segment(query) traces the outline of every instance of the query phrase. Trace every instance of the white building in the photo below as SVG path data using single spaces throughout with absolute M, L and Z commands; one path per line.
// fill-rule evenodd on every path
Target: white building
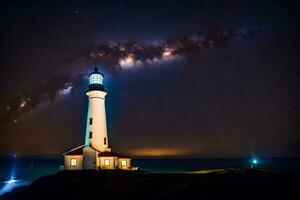
M 109 143 L 107 131 L 106 120 L 105 102 L 105 98 L 108 93 L 103 84 L 103 75 L 95 67 L 95 71 L 89 75 L 89 85 L 88 90 L 86 93 L 89 99 L 86 127 L 85 140 L 85 144 L 81 146 L 72 149 L 64 153 L 64 169 L 67 170 L 94 169 L 120 169 L 129 170 L 133 169 L 131 166 L 131 158 L 124 156 L 119 155 L 111 152 L 111 148 L 109 148 Z

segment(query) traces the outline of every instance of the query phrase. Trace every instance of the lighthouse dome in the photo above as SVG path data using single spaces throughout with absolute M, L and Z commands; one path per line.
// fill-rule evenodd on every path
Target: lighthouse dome
M 89 83 L 90 85 L 95 84 L 99 84 L 103 85 L 103 79 L 104 75 L 98 71 L 98 68 L 96 68 L 93 70 L 95 71 L 90 74 L 89 75 Z

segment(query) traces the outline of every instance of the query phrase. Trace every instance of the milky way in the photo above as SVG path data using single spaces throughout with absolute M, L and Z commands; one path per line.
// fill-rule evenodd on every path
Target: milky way
M 96 44 L 86 50 L 81 54 L 65 60 L 61 67 L 65 73 L 60 73 L 34 85 L 33 87 L 19 93 L 6 107 L 1 109 L 0 118 L 0 122 L 6 121 L 17 122 L 20 117 L 26 113 L 33 110 L 36 106 L 42 102 L 49 101 L 54 101 L 60 95 L 68 94 L 83 82 L 82 80 L 86 72 L 86 63 L 91 62 L 99 64 L 105 70 L 113 74 L 121 72 L 123 70 L 129 70 L 139 67 L 143 67 L 151 70 L 151 66 L 178 59 L 188 59 L 190 54 L 200 53 L 204 50 L 225 45 L 236 38 L 244 38 L 248 37 L 261 29 L 244 30 L 240 31 L 218 27 L 203 33 L 190 34 L 169 39 L 167 42 L 151 44 L 145 43 L 141 43 L 133 41 L 127 42 L 104 42 L 100 44 Z

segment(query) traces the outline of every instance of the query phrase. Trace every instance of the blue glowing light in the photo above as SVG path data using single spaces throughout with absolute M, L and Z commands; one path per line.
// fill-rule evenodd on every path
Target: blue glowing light
M 15 177 L 10 177 L 12 178 L 8 181 L 6 182 L 9 183 L 14 183 L 18 181 L 13 178 Z
M 0 195 L 4 194 L 5 193 L 9 192 L 16 187 L 28 184 L 28 183 L 21 180 L 17 180 L 16 177 L 16 164 L 17 156 L 15 153 L 13 156 L 13 161 L 12 165 L 11 174 L 9 180 L 2 182 L 0 182 L 0 185 L 3 187 L 0 187 Z
M 255 158 L 252 159 L 252 164 L 254 164 L 254 165 L 258 164 L 258 160 Z
M 94 73 L 96 74 L 91 74 L 89 78 L 89 84 L 103 84 L 103 76 L 100 74 Z
M 8 182 L 8 183 L 12 183 L 15 182 L 16 170 L 16 162 L 17 156 L 15 153 L 13 156 L 13 161 L 11 171 L 10 178 Z
M 9 192 L 15 188 L 19 186 L 26 185 L 30 182 L 22 181 L 23 180 L 10 179 L 10 180 L 2 182 L 0 182 L 0 184 L 2 184 L 0 188 L 0 196 L 5 193 Z

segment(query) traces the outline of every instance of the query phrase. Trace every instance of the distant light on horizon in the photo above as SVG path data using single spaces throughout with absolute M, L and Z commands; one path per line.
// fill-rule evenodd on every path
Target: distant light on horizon
M 134 149 L 129 152 L 131 155 L 138 156 L 144 156 L 148 157 L 157 156 L 183 156 L 189 154 L 187 153 L 191 153 L 189 151 L 185 149 L 173 148 L 137 148 L 139 149 Z
M 253 158 L 251 162 L 253 163 L 251 164 L 257 165 L 258 163 L 258 159 L 254 158 Z

